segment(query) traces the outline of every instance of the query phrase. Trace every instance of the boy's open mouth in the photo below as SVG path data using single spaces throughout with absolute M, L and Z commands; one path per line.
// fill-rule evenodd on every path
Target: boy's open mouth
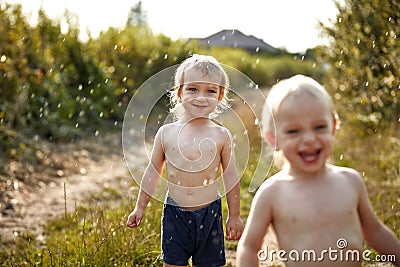
M 299 155 L 305 162 L 312 162 L 318 159 L 319 154 L 320 156 L 321 149 L 318 149 L 318 150 L 311 152 L 300 152 Z

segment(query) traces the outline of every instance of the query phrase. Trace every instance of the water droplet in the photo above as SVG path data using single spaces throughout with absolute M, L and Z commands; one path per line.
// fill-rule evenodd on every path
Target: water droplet
M 205 227 L 202 225 L 201 224 L 199 228 L 202 229 Z
M 4 63 L 7 59 L 8 58 L 4 55 L 2 55 L 0 59 L 0 62 Z
M 340 156 L 340 160 L 343 160 L 343 156 L 344 157 L 342 153 Z
M 189 219 L 188 224 L 191 224 L 193 222 L 190 220 Z
M 87 173 L 86 169 L 82 167 L 82 169 L 81 167 L 79 172 L 84 175 L 85 174 Z

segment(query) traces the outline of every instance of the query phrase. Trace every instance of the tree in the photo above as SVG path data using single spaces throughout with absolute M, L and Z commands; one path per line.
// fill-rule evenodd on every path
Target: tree
M 321 49 L 320 62 L 324 64 L 328 63 L 329 69 L 325 83 L 342 110 L 341 114 L 348 120 L 362 124 L 370 131 L 374 131 L 379 127 L 387 128 L 396 124 L 400 116 L 400 105 L 399 100 L 400 88 L 400 43 L 398 35 L 400 31 L 400 2 L 396 0 L 347 0 L 342 4 L 336 3 L 339 12 L 332 26 L 321 25 L 324 34 L 329 37 L 331 41 L 330 45 Z
M 127 26 L 135 26 L 142 27 L 147 26 L 147 16 L 146 12 L 142 9 L 142 3 L 140 0 L 136 5 L 131 8 L 129 13 L 127 22 Z

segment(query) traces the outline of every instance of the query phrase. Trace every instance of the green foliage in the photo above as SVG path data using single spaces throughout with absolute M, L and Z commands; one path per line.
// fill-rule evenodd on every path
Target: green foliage
M 60 23 L 52 21 L 40 10 L 37 26 L 30 27 L 21 13 L 21 6 L 12 7 L 8 5 L 2 10 L 4 23 L 0 33 L 4 45 L 0 49 L 1 60 L 0 69 L 0 82 L 2 89 L 0 98 L 3 104 L 0 109 L 2 125 L 10 129 L 14 129 L 29 135 L 37 134 L 44 137 L 58 139 L 68 138 L 71 131 L 67 130 L 80 125 L 98 121 L 100 108 L 107 107 L 102 95 L 100 99 L 92 100 L 88 91 L 82 90 L 83 86 L 89 83 L 95 83 L 99 84 L 102 79 L 98 76 L 93 80 L 89 77 L 97 67 L 85 60 L 82 54 L 82 48 L 78 38 L 78 31 L 70 24 L 70 30 L 65 34 L 61 33 Z
M 335 151 L 332 159 L 334 163 L 355 168 L 362 174 L 368 189 L 370 200 L 379 218 L 400 237 L 400 230 L 398 226 L 400 210 L 399 200 L 400 194 L 398 179 L 400 174 L 399 156 L 400 152 L 400 143 L 398 137 L 398 121 L 400 117 L 399 93 L 400 85 L 400 63 L 397 59 L 400 54 L 400 44 L 398 40 L 398 33 L 400 29 L 400 2 L 396 0 L 375 1 L 347 0 L 342 5 L 337 4 L 339 12 L 336 19 L 331 26 L 321 25 L 325 34 L 331 41 L 329 47 L 319 47 L 316 51 L 319 56 L 318 61 L 326 65 L 327 71 L 324 77 L 324 84 L 330 92 L 334 100 L 343 124 L 337 135 Z
M 400 43 L 397 36 L 400 31 L 400 2 L 396 0 L 373 1 L 349 0 L 344 2 L 343 6 L 337 5 L 339 13 L 332 26 L 323 26 L 324 32 L 331 40 L 330 46 L 322 49 L 321 62 L 329 64 L 329 68 L 326 83 L 335 99 L 340 105 L 341 112 L 345 119 L 361 123 L 366 130 L 373 131 L 380 127 L 388 128 L 396 123 L 400 116 L 399 90 L 400 86 L 400 63 L 398 59 L 400 55 Z

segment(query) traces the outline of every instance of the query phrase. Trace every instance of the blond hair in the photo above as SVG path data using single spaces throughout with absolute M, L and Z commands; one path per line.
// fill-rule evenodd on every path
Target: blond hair
M 313 96 L 318 100 L 325 102 L 329 107 L 334 125 L 335 129 L 339 129 L 340 121 L 337 113 L 334 107 L 330 96 L 324 87 L 314 79 L 303 75 L 298 74 L 287 79 L 282 80 L 273 86 L 267 96 L 262 114 L 262 119 L 261 123 L 262 129 L 262 133 L 264 137 L 269 133 L 276 136 L 274 116 L 278 114 L 280 106 L 285 99 L 294 94 L 294 96 L 307 93 Z M 284 160 L 283 154 L 280 152 L 274 154 L 275 162 L 275 166 L 282 167 Z
M 170 94 L 171 104 L 172 108 L 170 110 L 171 114 L 172 112 L 176 118 L 182 117 L 183 111 L 179 102 L 178 95 L 184 84 L 185 73 L 189 70 L 193 69 L 198 70 L 202 72 L 204 76 L 216 76 L 221 82 L 218 84 L 220 89 L 220 94 L 218 99 L 220 103 L 215 113 L 217 113 L 224 109 L 228 107 L 228 98 L 227 93 L 229 89 L 229 79 L 227 74 L 218 61 L 214 57 L 205 55 L 193 54 L 192 56 L 184 60 L 178 67 L 175 73 L 174 82 L 174 87 Z
M 334 107 L 330 96 L 323 86 L 315 80 L 307 76 L 302 75 L 298 74 L 287 79 L 282 80 L 273 86 L 267 96 L 264 107 L 262 115 L 262 129 L 264 137 L 267 132 L 274 133 L 274 121 L 273 117 L 277 115 L 281 104 L 288 96 L 293 95 L 298 95 L 302 94 L 307 93 L 314 96 L 318 99 L 324 101 L 328 105 L 332 115 L 332 118 L 336 126 L 336 129 L 338 129 L 339 123 L 339 118 L 335 108 Z

